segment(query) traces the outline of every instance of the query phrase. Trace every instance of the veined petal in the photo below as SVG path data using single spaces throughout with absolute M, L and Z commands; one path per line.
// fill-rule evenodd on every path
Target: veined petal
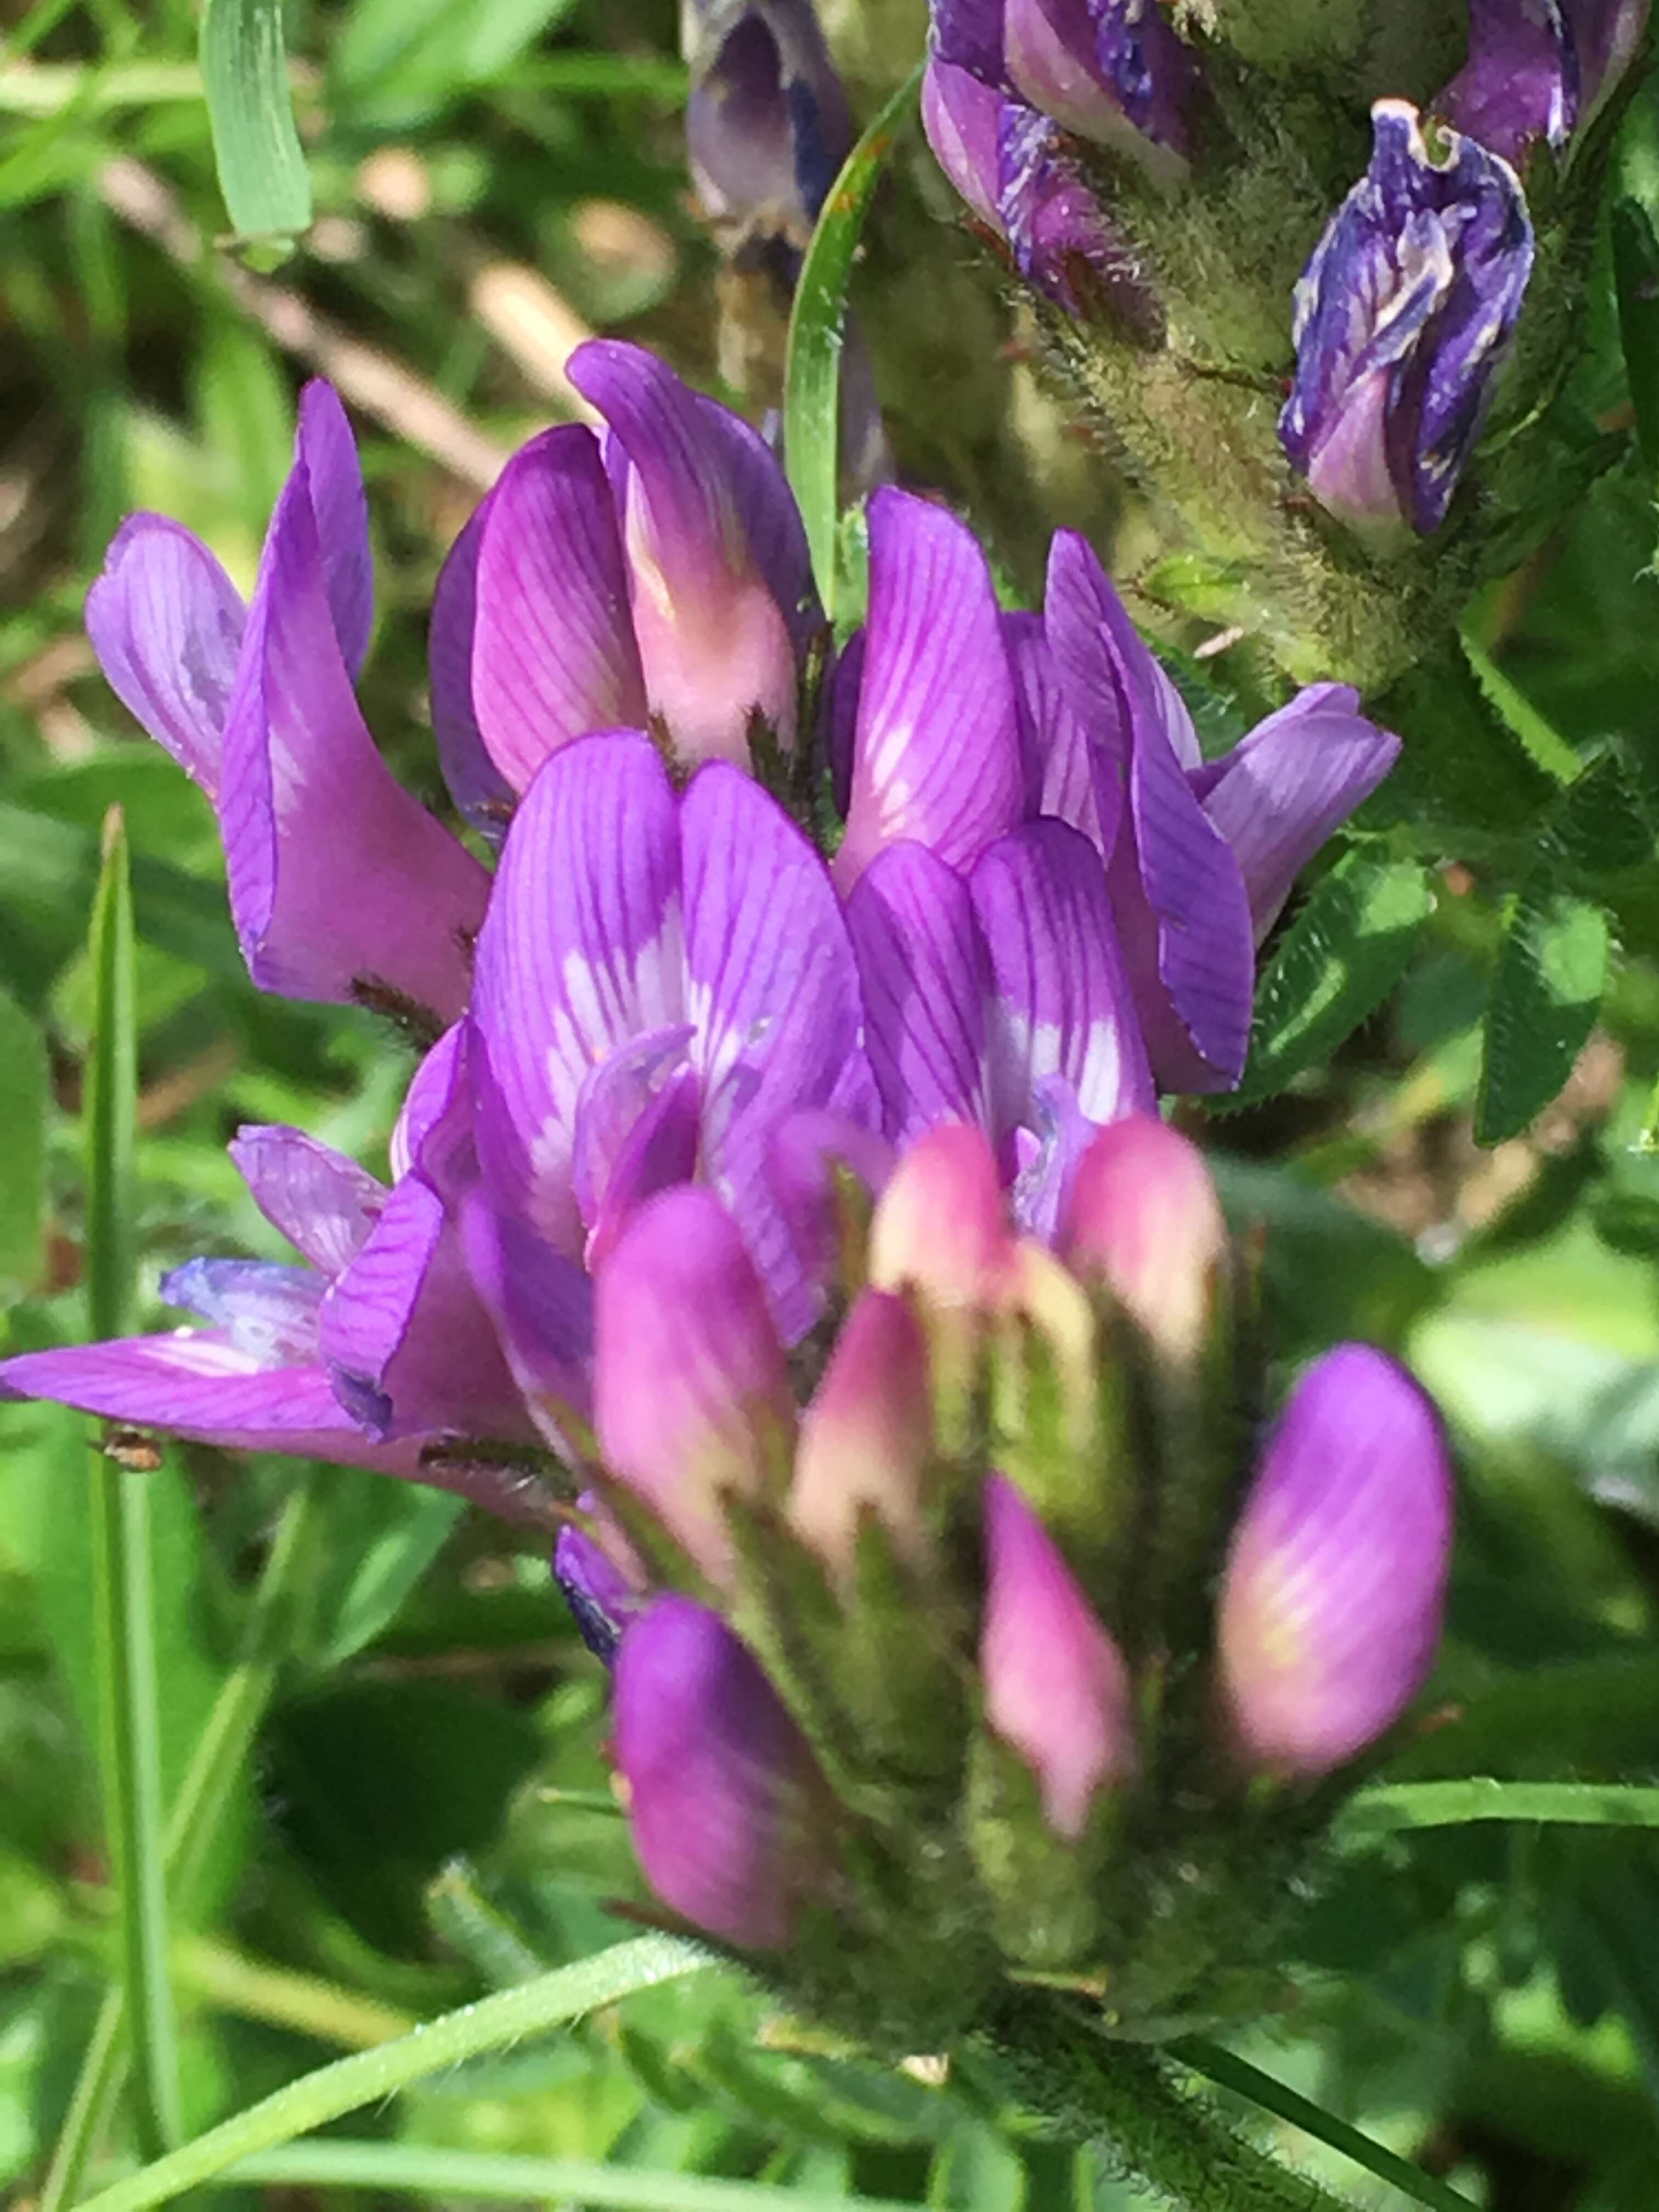
M 874 1113 L 868 1122 L 831 1108 L 802 1109 L 783 1118 L 768 1135 L 763 1170 L 803 1281 L 818 1294 L 837 1281 L 844 1255 L 841 1244 L 844 1226 L 840 1181 L 848 1176 L 873 1200 L 884 1187 L 894 1164 L 893 1146 L 873 1129 Z
M 593 433 L 582 425 L 566 425 L 536 437 L 511 459 L 486 504 L 477 556 L 471 690 L 477 723 L 491 760 L 514 792 L 523 792 L 541 763 L 556 747 L 592 732 L 643 724 L 647 712 L 645 687 L 629 610 L 628 577 L 608 480 Z
M 908 838 L 925 845 L 953 866 L 967 866 L 990 841 L 1014 825 L 1023 812 L 1024 793 L 1014 689 L 988 568 L 972 534 L 942 507 L 884 488 L 870 501 L 870 592 L 847 831 L 834 863 L 836 881 L 845 893 L 882 847 Z
M 951 183 L 984 226 L 1000 238 L 1006 236 L 999 203 L 1000 131 L 1006 100 L 993 82 L 947 58 L 942 43 L 928 59 L 921 91 L 921 118 L 929 146 Z
M 922 845 L 906 842 L 890 846 L 872 861 L 847 901 L 846 915 L 863 987 L 871 1059 L 890 1136 L 904 1142 L 941 1120 L 973 1122 L 989 1131 L 992 1126 L 986 1015 L 994 988 L 991 968 L 965 881 Z
M 1243 872 L 1258 945 L 1277 918 L 1300 870 L 1336 829 L 1383 780 L 1399 757 L 1401 740 L 1358 714 L 1358 693 L 1346 685 L 1311 686 L 1263 721 L 1227 755 L 1192 778 L 1207 816 L 1226 840 Z
M 366 496 L 355 441 L 343 406 L 332 386 L 322 380 L 311 380 L 301 392 L 295 451 L 296 465 L 305 471 L 321 554 L 325 591 L 341 654 L 354 680 L 367 654 L 373 624 L 373 575 Z
M 645 1200 L 661 1190 L 691 1179 L 697 1166 L 701 1120 L 701 1086 L 693 1071 L 684 1066 L 644 1103 L 615 1152 L 591 1210 L 584 1209 L 590 1227 L 584 1259 L 592 1272 L 602 1267 L 625 1222 Z M 582 1117 L 579 1109 L 577 1164 L 581 1166 Z
M 220 786 L 224 730 L 246 616 L 240 597 L 213 554 L 191 532 L 163 516 L 139 513 L 125 520 L 106 555 L 103 570 L 87 594 L 86 628 L 106 678 L 130 712 L 210 797 L 216 798 Z
M 1006 12 L 1005 0 L 930 0 L 934 50 L 942 61 L 973 73 L 988 82 L 999 82 L 1004 75 L 1003 23 Z
M 804 524 L 779 458 L 759 432 L 737 415 L 705 395 L 694 394 L 705 441 L 721 461 L 727 489 L 754 572 L 763 580 L 778 605 L 798 654 L 802 656 L 823 623 Z M 843 380 L 852 373 L 844 361 Z
M 579 1264 L 555 1251 L 523 1223 L 494 1207 L 483 1187 L 474 1187 L 459 1202 L 459 1224 L 468 1273 L 489 1316 L 513 1376 L 539 1431 L 558 1448 L 568 1448 L 567 1416 L 572 1412 L 585 1417 L 590 1406 L 593 1324 L 592 1281 Z
M 301 1131 L 279 1126 L 242 1127 L 229 1146 L 230 1155 L 261 1212 L 330 1281 L 338 1275 L 362 1248 L 389 1195 L 383 1185 L 352 1160 Z
M 1027 816 L 1056 818 L 1086 835 L 1105 861 L 1114 849 L 1123 807 L 1123 786 L 1115 762 L 1127 751 L 1127 742 L 1099 731 L 1098 725 L 1110 712 L 1110 702 L 1103 699 L 1096 708 L 1097 742 L 1091 743 L 1063 686 L 1040 616 L 1012 611 L 1002 617 L 1004 635 L 1014 675 Z
M 316 1358 L 319 1308 L 328 1286 L 328 1279 L 312 1268 L 255 1261 L 202 1257 L 187 1262 L 164 1275 L 158 1287 L 161 1301 L 210 1323 L 230 1342 L 269 1366 L 308 1363 Z
M 289 995 L 349 1001 L 376 984 L 450 1018 L 465 1007 L 469 980 L 465 945 L 482 918 L 489 882 L 483 868 L 390 774 L 362 720 L 335 633 L 306 469 L 298 465 L 283 492 L 269 534 L 227 723 L 220 807 L 234 914 L 251 974 L 261 987 Z
M 684 1019 L 678 828 L 675 799 L 661 761 L 647 738 L 617 732 L 580 740 L 553 755 L 538 774 L 514 817 L 477 945 L 471 1016 L 479 1158 L 496 1205 L 521 1214 L 554 1248 L 576 1257 L 583 1233 L 569 1179 L 577 1100 L 589 1073 L 629 1041 Z
M 467 1085 L 471 1061 L 468 1024 L 454 1023 L 422 1058 L 410 1081 L 388 1144 L 389 1161 L 393 1182 L 400 1182 L 411 1168 L 418 1165 L 441 1195 L 452 1196 L 458 1182 L 474 1178 Z
M 428 665 L 432 720 L 441 771 L 453 802 L 465 820 L 494 846 L 499 845 L 511 817 L 514 793 L 485 749 L 473 705 L 472 673 L 476 625 L 477 572 L 487 499 L 468 520 L 447 556 L 435 586 L 428 635 Z

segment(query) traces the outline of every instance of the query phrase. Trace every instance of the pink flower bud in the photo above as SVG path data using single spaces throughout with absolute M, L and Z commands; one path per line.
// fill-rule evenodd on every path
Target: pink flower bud
M 1077 1164 L 1062 1217 L 1058 1249 L 1080 1279 L 1105 1286 L 1167 1358 L 1185 1365 L 1194 1360 L 1201 1348 L 1227 1244 L 1224 1222 L 1204 1157 L 1192 1143 L 1152 1115 L 1133 1115 L 1101 1129 Z
M 1003 1475 L 992 1475 L 986 1484 L 984 1504 L 988 1585 L 979 1656 L 989 1726 L 1017 1751 L 1036 1773 L 1048 1826 L 1065 1838 L 1081 1837 L 1098 1790 L 1132 1771 L 1134 1760 L 1130 1681 L 1122 1655 L 1091 1607 L 1039 1518 L 1018 1488 Z
M 795 1419 L 786 1365 L 761 1283 L 737 1227 L 712 1191 L 687 1184 L 655 1195 L 629 1219 L 596 1279 L 594 1412 L 600 1449 L 611 1472 L 647 1504 L 713 1581 L 722 1581 L 731 1563 L 720 1505 L 723 1493 L 755 1496 L 771 1486 L 787 1463 Z
M 869 1255 L 870 1280 L 878 1289 L 915 1288 L 927 1306 L 945 1309 L 991 1305 L 1000 1295 L 1014 1248 L 1001 1182 L 990 1145 L 980 1128 L 965 1123 L 945 1123 L 928 1131 L 904 1152 L 881 1196 L 872 1220 Z
M 1437 1413 L 1419 1388 L 1393 1360 L 1367 1346 L 1346 1344 L 1325 1355 L 1303 1376 L 1271 1437 L 1233 1536 L 1219 1599 L 1218 1650 L 1222 1686 L 1235 1737 L 1251 1765 L 1314 1776 L 1339 1765 L 1379 1736 L 1402 1713 L 1431 1669 L 1439 1639 L 1452 1534 L 1452 1475 Z
M 616 1660 L 613 1752 L 629 1794 L 630 1826 L 638 1857 L 651 1887 L 666 1905 L 718 1938 L 744 1948 L 776 1949 L 790 1942 L 802 1900 L 822 1877 L 823 1789 L 810 1749 L 754 1657 L 717 1614 L 687 1598 L 660 1597 L 624 1630 Z
M 802 1537 L 840 1577 L 851 1573 L 860 1526 L 866 1512 L 873 1512 L 907 1556 L 917 1560 L 923 1552 L 922 1487 L 933 1443 L 928 1355 L 921 1331 L 904 1299 L 884 1292 L 865 1291 L 854 1303 L 801 1425 L 790 1505 L 791 1519 Z

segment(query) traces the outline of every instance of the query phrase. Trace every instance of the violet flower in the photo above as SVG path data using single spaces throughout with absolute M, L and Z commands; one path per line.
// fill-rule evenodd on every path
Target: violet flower
M 1361 537 L 1383 549 L 1439 527 L 1474 448 L 1532 270 L 1534 237 L 1520 184 L 1508 161 L 1473 138 L 1449 131 L 1443 157 L 1431 153 L 1413 106 L 1386 99 L 1373 107 L 1374 148 L 1369 168 L 1332 218 L 1295 290 L 1296 378 L 1279 423 L 1284 451 L 1323 505 Z
M 1304 1774 L 1322 1774 L 1350 1759 L 1391 1727 L 1422 1685 L 1437 1649 L 1452 1534 L 1452 1479 L 1446 1447 L 1435 1413 L 1419 1389 L 1392 1360 L 1364 1346 L 1345 1345 L 1323 1356 L 1304 1376 L 1268 1442 L 1231 1543 L 1219 1600 L 1218 1654 L 1225 1707 L 1241 1753 L 1255 1766 Z
M 775 234 L 804 248 L 822 204 L 854 141 L 852 118 L 810 0 L 688 0 L 682 16 L 682 43 L 691 78 L 685 113 L 687 150 L 694 186 L 710 216 L 720 221 Z
M 122 526 L 87 602 L 87 629 L 111 685 L 137 719 L 215 801 L 224 841 L 232 910 L 251 975 L 262 988 L 307 1000 L 402 1001 L 446 1021 L 463 1010 L 468 988 L 465 945 L 483 915 L 489 879 L 478 862 L 391 775 L 359 714 L 352 686 L 367 650 L 372 619 L 370 557 L 362 481 L 349 428 L 331 388 L 314 381 L 302 393 L 294 464 L 271 520 L 252 607 L 246 609 L 215 556 L 188 532 L 161 515 L 137 514 Z
M 1468 56 L 1464 66 L 1431 106 L 1435 116 L 1520 169 L 1533 147 L 1540 143 L 1558 151 L 1568 145 L 1625 72 L 1645 28 L 1650 0 L 1469 0 Z

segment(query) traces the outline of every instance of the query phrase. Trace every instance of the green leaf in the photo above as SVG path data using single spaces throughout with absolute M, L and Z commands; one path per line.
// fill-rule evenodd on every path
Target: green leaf
M 1621 338 L 1643 457 L 1650 481 L 1659 482 L 1659 242 L 1648 212 L 1633 198 L 1622 198 L 1613 207 L 1611 222 L 1613 264 Z
M 48 1092 L 48 1072 L 45 1048 L 36 1024 L 3 992 L 0 992 L 0 1127 L 5 1131 L 5 1168 L 0 1177 L 0 1288 L 28 1286 L 35 1280 L 40 1267 L 44 1206 L 44 1143 Z
M 538 39 L 573 13 L 575 0 L 492 0 L 483 7 L 475 0 L 358 0 L 348 13 L 331 58 L 331 74 L 335 105 L 351 124 L 382 128 L 408 125 L 448 106 L 471 88 L 501 78 L 515 66 Z
M 837 461 L 840 367 L 843 345 L 847 289 L 852 261 L 878 177 L 888 155 L 918 100 L 922 69 L 920 64 L 872 122 L 848 157 L 823 205 L 799 276 L 788 335 L 784 410 L 786 467 L 805 522 L 817 586 L 828 618 L 835 619 L 839 492 Z
M 309 175 L 295 125 L 283 39 L 281 0 L 208 0 L 201 27 L 200 60 L 220 185 L 233 227 L 245 239 L 285 238 L 306 230 L 313 218 Z
M 454 1494 L 416 1485 L 393 1484 L 376 1474 L 341 1469 L 332 1480 L 323 1510 L 327 1537 L 314 1601 L 319 1648 L 304 1655 L 320 1672 L 334 1668 L 374 1640 L 438 1553 L 465 1510 L 465 1502 Z
M 171 2201 L 244 2160 L 264 2153 L 365 2106 L 378 2106 L 400 2091 L 469 2059 L 568 2025 L 587 2013 L 715 1963 L 709 1953 L 690 1942 L 656 1934 L 622 1943 L 588 1959 L 423 2023 L 410 2035 L 335 2062 L 301 2077 L 130 2178 L 85 2201 L 84 2212 L 139 2212 Z
M 1381 1001 L 1406 969 L 1434 899 L 1428 874 L 1417 862 L 1391 860 L 1363 846 L 1347 853 L 1310 896 L 1267 965 L 1258 990 L 1249 1060 L 1238 1091 L 1208 1103 L 1222 1111 L 1277 1095 L 1304 1068 L 1324 1061 Z
M 1474 1778 L 1439 1782 L 1383 1785 L 1366 1790 L 1349 1802 L 1340 1815 L 1336 1833 L 1342 1841 L 1413 1829 L 1456 1826 L 1474 1822 L 1549 1823 L 1577 1826 L 1659 1828 L 1659 1787 L 1589 1783 L 1546 1784 Z
M 1474 1125 L 1477 1143 L 1493 1146 L 1521 1132 L 1562 1088 L 1595 1019 L 1607 977 L 1610 932 L 1601 908 L 1557 888 L 1550 869 L 1539 869 L 1523 889 L 1505 936 L 1486 1021 L 1484 1060 Z

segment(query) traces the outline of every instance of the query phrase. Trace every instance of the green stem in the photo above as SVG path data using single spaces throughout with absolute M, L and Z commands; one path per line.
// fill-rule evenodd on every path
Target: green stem
M 1541 1784 L 1468 1778 L 1441 1782 L 1385 1785 L 1364 1790 L 1347 1803 L 1339 1816 L 1334 1834 L 1339 1842 L 1414 1829 L 1488 1821 L 1605 1826 L 1659 1827 L 1659 1786 L 1631 1784 Z
M 292 1619 L 309 1575 L 310 1539 L 315 1529 L 314 1477 L 295 1487 L 283 1509 L 243 1633 L 240 1657 L 222 1686 L 179 1790 L 166 1835 L 166 1868 L 185 1920 L 191 1915 L 215 1841 L 291 1640 Z M 39 2212 L 62 2212 L 77 2198 L 88 2165 L 104 2134 L 127 2075 L 125 1991 L 118 1982 L 106 1992 L 42 2191 Z
M 405 2087 L 463 2061 L 567 2025 L 586 2013 L 715 1962 L 701 1947 L 672 1936 L 643 1936 L 418 2026 L 410 2035 L 335 2062 L 308 2074 L 86 2203 L 83 2212 L 139 2212 L 171 2201 L 245 2159 L 271 2150 L 349 2112 L 381 2102 Z
M 1020 2102 L 1047 2117 L 1065 2137 L 1093 2148 L 1111 2172 L 1148 2185 L 1174 2212 L 1349 2212 L 1342 2200 L 1260 2149 L 1207 2101 L 1180 2084 L 1170 2063 L 1143 2046 L 1109 2040 L 1067 2000 L 1055 1992 L 1027 1991 L 1011 1996 L 984 2041 Z
M 376 2047 L 412 2032 L 416 2023 L 410 2014 L 340 1987 L 320 1977 L 296 1972 L 258 1958 L 226 1942 L 203 1936 L 184 1937 L 173 1948 L 174 1967 L 180 1986 L 222 2011 L 285 2028 L 307 2037 L 353 2050 Z
M 148 1480 L 99 1451 L 90 1470 L 94 1623 L 106 1837 L 121 1926 L 122 1976 L 140 2087 L 140 2138 L 153 2150 L 177 2142 L 183 2131 L 176 2027 L 168 1972 L 169 1929 L 162 1842 L 162 1802 Z M 86 1273 L 88 1316 L 94 1337 L 118 1335 L 128 1317 L 133 1274 L 132 1159 L 137 1083 L 133 919 L 126 841 L 119 811 L 112 809 L 105 825 L 104 862 L 93 911 L 90 945 L 95 1015 L 87 1071 L 88 1205 Z

